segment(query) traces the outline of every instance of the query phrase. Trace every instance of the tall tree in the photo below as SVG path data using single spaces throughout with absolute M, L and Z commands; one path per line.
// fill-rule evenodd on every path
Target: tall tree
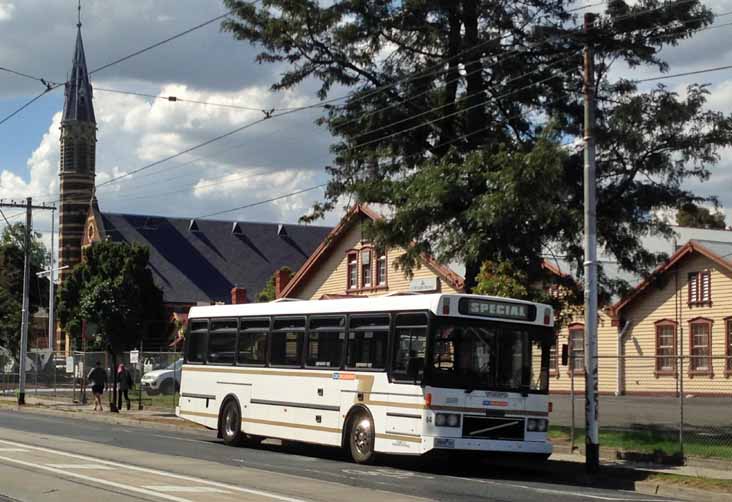
M 25 229 L 24 224 L 16 224 L 4 228 L 0 241 L 0 346 L 8 350 L 13 356 L 17 356 L 20 344 L 21 312 L 22 308 L 24 261 L 24 252 L 23 248 Z M 36 274 L 47 264 L 47 252 L 41 240 L 41 234 L 33 233 L 31 240 L 30 282 L 29 286 L 30 314 L 34 314 L 40 306 L 45 306 L 48 302 L 48 278 L 39 278 Z
M 687 203 L 680 206 L 677 211 L 676 220 L 677 224 L 681 226 L 700 228 L 715 229 L 724 230 L 726 227 L 725 216 L 723 212 L 712 212 L 707 208 L 691 203 Z
M 264 0 L 258 4 L 241 0 L 223 0 L 237 17 L 223 23 L 223 29 L 262 48 L 257 61 L 285 67 L 273 90 L 287 90 L 311 80 L 320 81 L 319 98 L 331 98 L 332 89 L 347 88 L 347 98 L 328 102 L 321 121 L 337 139 L 332 148 L 335 157 L 325 198 L 306 219 L 318 218 L 343 198 L 391 206 L 393 217 L 367 229 L 377 244 L 408 248 L 400 263 L 408 272 L 418 263 L 419 253 L 428 251 L 444 262 L 460 259 L 466 263 L 466 286 L 471 290 L 483 261 L 508 262 L 531 282 L 541 277 L 541 256 L 550 248 L 573 263 L 578 277 L 582 275 L 582 150 L 563 147 L 563 140 L 583 137 L 581 50 L 587 39 L 570 9 L 577 4 L 561 0 L 341 0 L 324 5 L 312 0 Z M 732 118 L 704 109 L 709 90 L 693 84 L 682 97 L 661 85 L 648 89 L 626 80 L 612 81 L 608 75 L 613 64 L 669 70 L 659 52 L 711 23 L 714 15 L 698 1 L 611 0 L 588 34 L 597 58 L 598 221 L 599 243 L 627 271 L 640 272 L 652 267 L 660 257 L 641 248 L 640 237 L 648 233 L 671 235 L 669 224 L 653 216 L 659 210 L 702 199 L 682 187 L 687 178 L 707 179 L 720 149 L 732 143 Z M 607 290 L 616 284 L 604 280 Z
M 59 289 L 57 309 L 58 318 L 62 327 L 74 336 L 78 336 L 81 323 L 87 321 L 95 323 L 101 331 L 104 347 L 114 354 L 137 347 L 148 326 L 164 320 L 164 310 L 161 291 L 154 283 L 151 271 L 148 267 L 149 249 L 140 245 L 103 241 L 84 249 L 84 260 L 74 268 Z

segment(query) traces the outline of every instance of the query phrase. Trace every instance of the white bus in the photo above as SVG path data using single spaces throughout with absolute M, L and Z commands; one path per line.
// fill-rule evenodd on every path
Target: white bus
M 272 303 L 192 307 L 189 316 L 178 416 L 218 431 L 227 445 L 272 438 L 345 447 L 357 463 L 371 463 L 376 452 L 419 455 L 435 450 L 525 453 L 546 459 L 553 451 L 548 438 L 548 390 L 550 349 L 555 339 L 551 306 L 511 299 L 461 294 L 426 294 L 315 301 L 276 301 Z

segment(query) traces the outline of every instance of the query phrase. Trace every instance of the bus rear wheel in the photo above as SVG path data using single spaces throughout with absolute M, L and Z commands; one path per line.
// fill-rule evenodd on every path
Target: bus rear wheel
M 241 430 L 241 413 L 238 405 L 236 401 L 232 399 L 225 404 L 222 412 L 222 416 L 220 422 L 221 434 L 225 444 L 232 446 L 237 446 L 243 443 L 244 436 Z
M 373 462 L 375 457 L 374 445 L 375 441 L 375 435 L 373 421 L 367 413 L 363 412 L 357 412 L 351 420 L 348 432 L 348 445 L 351 456 L 356 463 L 363 464 L 368 464 Z

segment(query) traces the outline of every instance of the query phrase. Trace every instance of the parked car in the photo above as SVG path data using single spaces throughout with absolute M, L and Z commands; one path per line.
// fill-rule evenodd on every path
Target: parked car
M 180 385 L 181 371 L 183 360 L 182 357 L 166 368 L 149 372 L 144 374 L 141 380 L 142 389 L 149 395 L 166 394 L 172 394 L 179 389 Z

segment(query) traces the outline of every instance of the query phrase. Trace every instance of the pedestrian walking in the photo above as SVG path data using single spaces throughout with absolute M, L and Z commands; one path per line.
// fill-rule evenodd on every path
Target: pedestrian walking
M 118 371 L 119 393 L 117 407 L 120 411 L 122 407 L 122 399 L 124 394 L 125 401 L 126 399 L 127 410 L 130 410 L 131 405 L 128 393 L 133 388 L 134 384 L 132 377 L 129 371 L 125 368 L 124 364 L 120 364 Z
M 102 402 L 102 396 L 107 384 L 107 373 L 101 366 L 100 361 L 96 361 L 95 366 L 89 373 L 87 377 L 87 380 L 92 383 L 92 390 L 95 402 L 94 411 L 103 411 Z

